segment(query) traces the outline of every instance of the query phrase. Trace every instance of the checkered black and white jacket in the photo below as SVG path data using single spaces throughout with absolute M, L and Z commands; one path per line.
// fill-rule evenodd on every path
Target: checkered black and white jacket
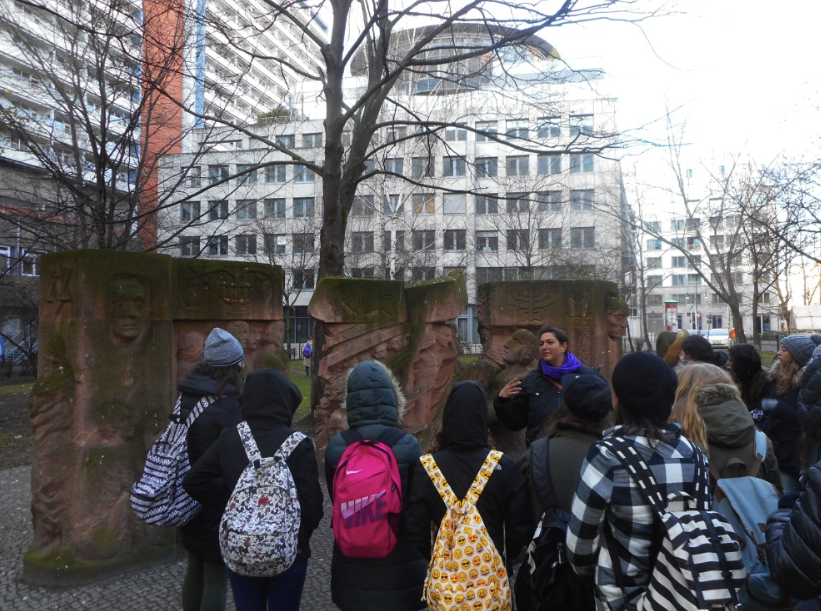
M 651 545 L 654 540 L 656 518 L 633 479 L 614 455 L 599 442 L 590 448 L 582 468 L 581 477 L 572 506 L 572 516 L 567 535 L 567 549 L 568 559 L 578 574 L 595 580 L 597 610 L 623 611 L 626 601 L 633 606 L 649 583 L 654 560 Z M 642 430 L 630 435 L 620 434 L 621 425 L 605 431 L 604 436 L 622 437 L 633 442 L 649 467 L 664 496 L 680 491 L 694 494 L 695 465 L 693 451 L 701 451 L 682 437 L 678 424 L 667 424 L 664 428 L 670 442 L 658 441 L 652 446 Z M 614 553 L 620 560 L 624 591 L 617 585 L 604 528 L 610 527 L 617 548 Z M 710 486 L 706 478 L 702 486 Z

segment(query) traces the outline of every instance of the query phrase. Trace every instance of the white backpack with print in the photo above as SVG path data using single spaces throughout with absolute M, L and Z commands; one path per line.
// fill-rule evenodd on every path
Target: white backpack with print
M 249 463 L 240 476 L 224 512 L 219 529 L 219 539 L 222 556 L 226 566 L 239 575 L 254 577 L 269 577 L 278 575 L 289 569 L 296 558 L 301 514 L 296 487 L 286 460 L 299 443 L 306 437 L 303 433 L 293 432 L 272 457 L 262 458 L 247 422 L 241 422 L 237 426 Z

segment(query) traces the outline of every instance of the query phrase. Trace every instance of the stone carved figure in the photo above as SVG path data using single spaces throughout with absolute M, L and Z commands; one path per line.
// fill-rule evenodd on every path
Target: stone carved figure
M 114 277 L 110 284 L 108 303 L 108 314 L 110 321 L 111 340 L 114 345 L 123 348 L 129 348 L 138 341 L 144 334 L 147 322 L 149 297 L 149 285 L 146 279 L 131 274 L 122 274 Z

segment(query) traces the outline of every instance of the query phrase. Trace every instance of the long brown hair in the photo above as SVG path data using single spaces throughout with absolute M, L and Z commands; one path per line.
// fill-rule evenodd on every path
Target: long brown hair
M 671 421 L 681 424 L 684 436 L 694 442 L 706 452 L 708 452 L 708 447 L 706 426 L 699 413 L 696 398 L 699 392 L 704 386 L 716 384 L 725 384 L 734 385 L 732 378 L 728 372 L 714 365 L 701 362 L 694 362 L 682 368 L 678 376 L 678 386 L 671 415 Z
M 778 395 L 782 395 L 788 392 L 792 387 L 794 378 L 800 368 L 798 364 L 793 357 L 789 363 L 785 365 L 780 362 L 780 367 L 777 373 L 777 383 L 776 390 Z M 787 349 L 782 346 L 782 349 L 786 350 Z

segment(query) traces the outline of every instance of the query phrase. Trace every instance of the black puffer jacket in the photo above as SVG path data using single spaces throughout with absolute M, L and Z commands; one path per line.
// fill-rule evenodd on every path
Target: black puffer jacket
M 292 432 L 290 428 L 293 416 L 302 398 L 299 389 L 282 374 L 272 369 L 265 369 L 248 374 L 241 400 L 241 418 L 248 422 L 262 457 L 272 457 Z M 205 453 L 184 478 L 183 485 L 186 491 L 205 506 L 214 506 L 222 513 L 242 472 L 248 464 L 247 456 L 236 427 L 222 432 L 218 440 Z M 309 539 L 323 516 L 323 498 L 318 479 L 318 471 L 313 445 L 310 439 L 305 439 L 295 448 L 286 461 L 296 485 L 301 512 L 297 558 L 297 562 L 308 559 L 310 555 Z
M 800 450 L 801 426 L 798 409 L 799 384 L 803 376 L 804 369 L 799 370 L 793 378 L 792 387 L 783 394 L 777 394 L 778 377 L 781 370 L 781 365 L 778 361 L 767 373 L 767 380 L 764 385 L 762 393 L 762 399 L 777 399 L 777 406 L 767 412 L 762 420 L 757 423 L 760 430 L 766 433 L 768 437 L 772 442 L 780 471 L 798 477 L 801 466 Z
M 766 554 L 773 579 L 783 590 L 800 599 L 805 600 L 821 595 L 821 462 L 809 469 L 802 492 L 792 509 L 781 509 L 772 514 L 767 522 L 766 537 Z
M 814 464 L 821 460 L 821 355 L 812 359 L 805 369 L 800 384 L 798 403 L 799 414 L 804 431 L 811 444 L 809 464 Z
M 195 464 L 216 440 L 224 429 L 234 426 L 239 418 L 240 406 L 238 398 L 234 396 L 237 392 L 231 384 L 221 389 L 224 396 L 208 406 L 192 425 L 187 433 L 187 441 L 190 465 Z M 218 537 L 218 531 L 222 513 L 220 508 L 204 506 L 192 520 L 180 528 L 183 545 L 187 551 L 211 563 L 222 563 Z M 212 378 L 197 374 L 192 374 L 181 381 L 178 388 L 181 393 L 181 409 L 183 415 L 188 414 L 202 397 L 208 395 L 217 396 L 219 391 L 218 384 Z
M 405 535 L 399 537 L 395 549 L 385 559 L 359 559 L 344 556 L 335 541 L 331 569 L 331 589 L 333 602 L 344 611 L 380 611 L 387 609 L 398 611 L 412 611 L 426 606 L 421 597 L 428 564 Z M 400 426 L 405 406 L 405 399 L 393 377 L 385 366 L 371 360 L 356 366 L 347 380 L 346 408 L 348 425 L 366 439 L 377 439 L 386 429 Z M 410 483 L 410 471 L 421 455 L 419 444 L 411 434 L 407 433 L 392 446 L 402 482 L 404 504 L 407 506 Z M 335 472 L 347 444 L 339 433 L 330 442 L 326 451 L 326 476 L 329 494 L 333 500 L 332 488 Z
M 486 396 L 480 385 L 474 382 L 460 382 L 454 386 L 448 398 L 443 415 L 442 426 L 443 449 L 433 454 L 433 458 L 457 498 L 464 498 L 488 454 L 488 428 Z M 503 456 L 486 485 L 477 503 L 477 509 L 498 551 L 503 554 L 508 562 L 512 562 L 532 536 L 534 526 L 527 500 L 527 482 L 511 458 Z M 428 559 L 431 555 L 431 523 L 437 532 L 447 508 L 421 463 L 417 463 L 414 473 L 407 517 L 407 531 L 410 538 Z
M 527 427 L 526 440 L 528 446 L 538 437 L 543 427 L 552 414 L 563 404 L 562 389 L 554 384 L 542 373 L 540 360 L 539 366 L 521 379 L 521 391 L 513 397 L 504 398 L 497 396 L 494 400 L 494 407 L 497 416 L 505 427 L 512 430 L 520 430 Z M 573 373 L 584 374 L 592 374 L 599 375 L 595 371 L 585 366 L 581 367 Z

